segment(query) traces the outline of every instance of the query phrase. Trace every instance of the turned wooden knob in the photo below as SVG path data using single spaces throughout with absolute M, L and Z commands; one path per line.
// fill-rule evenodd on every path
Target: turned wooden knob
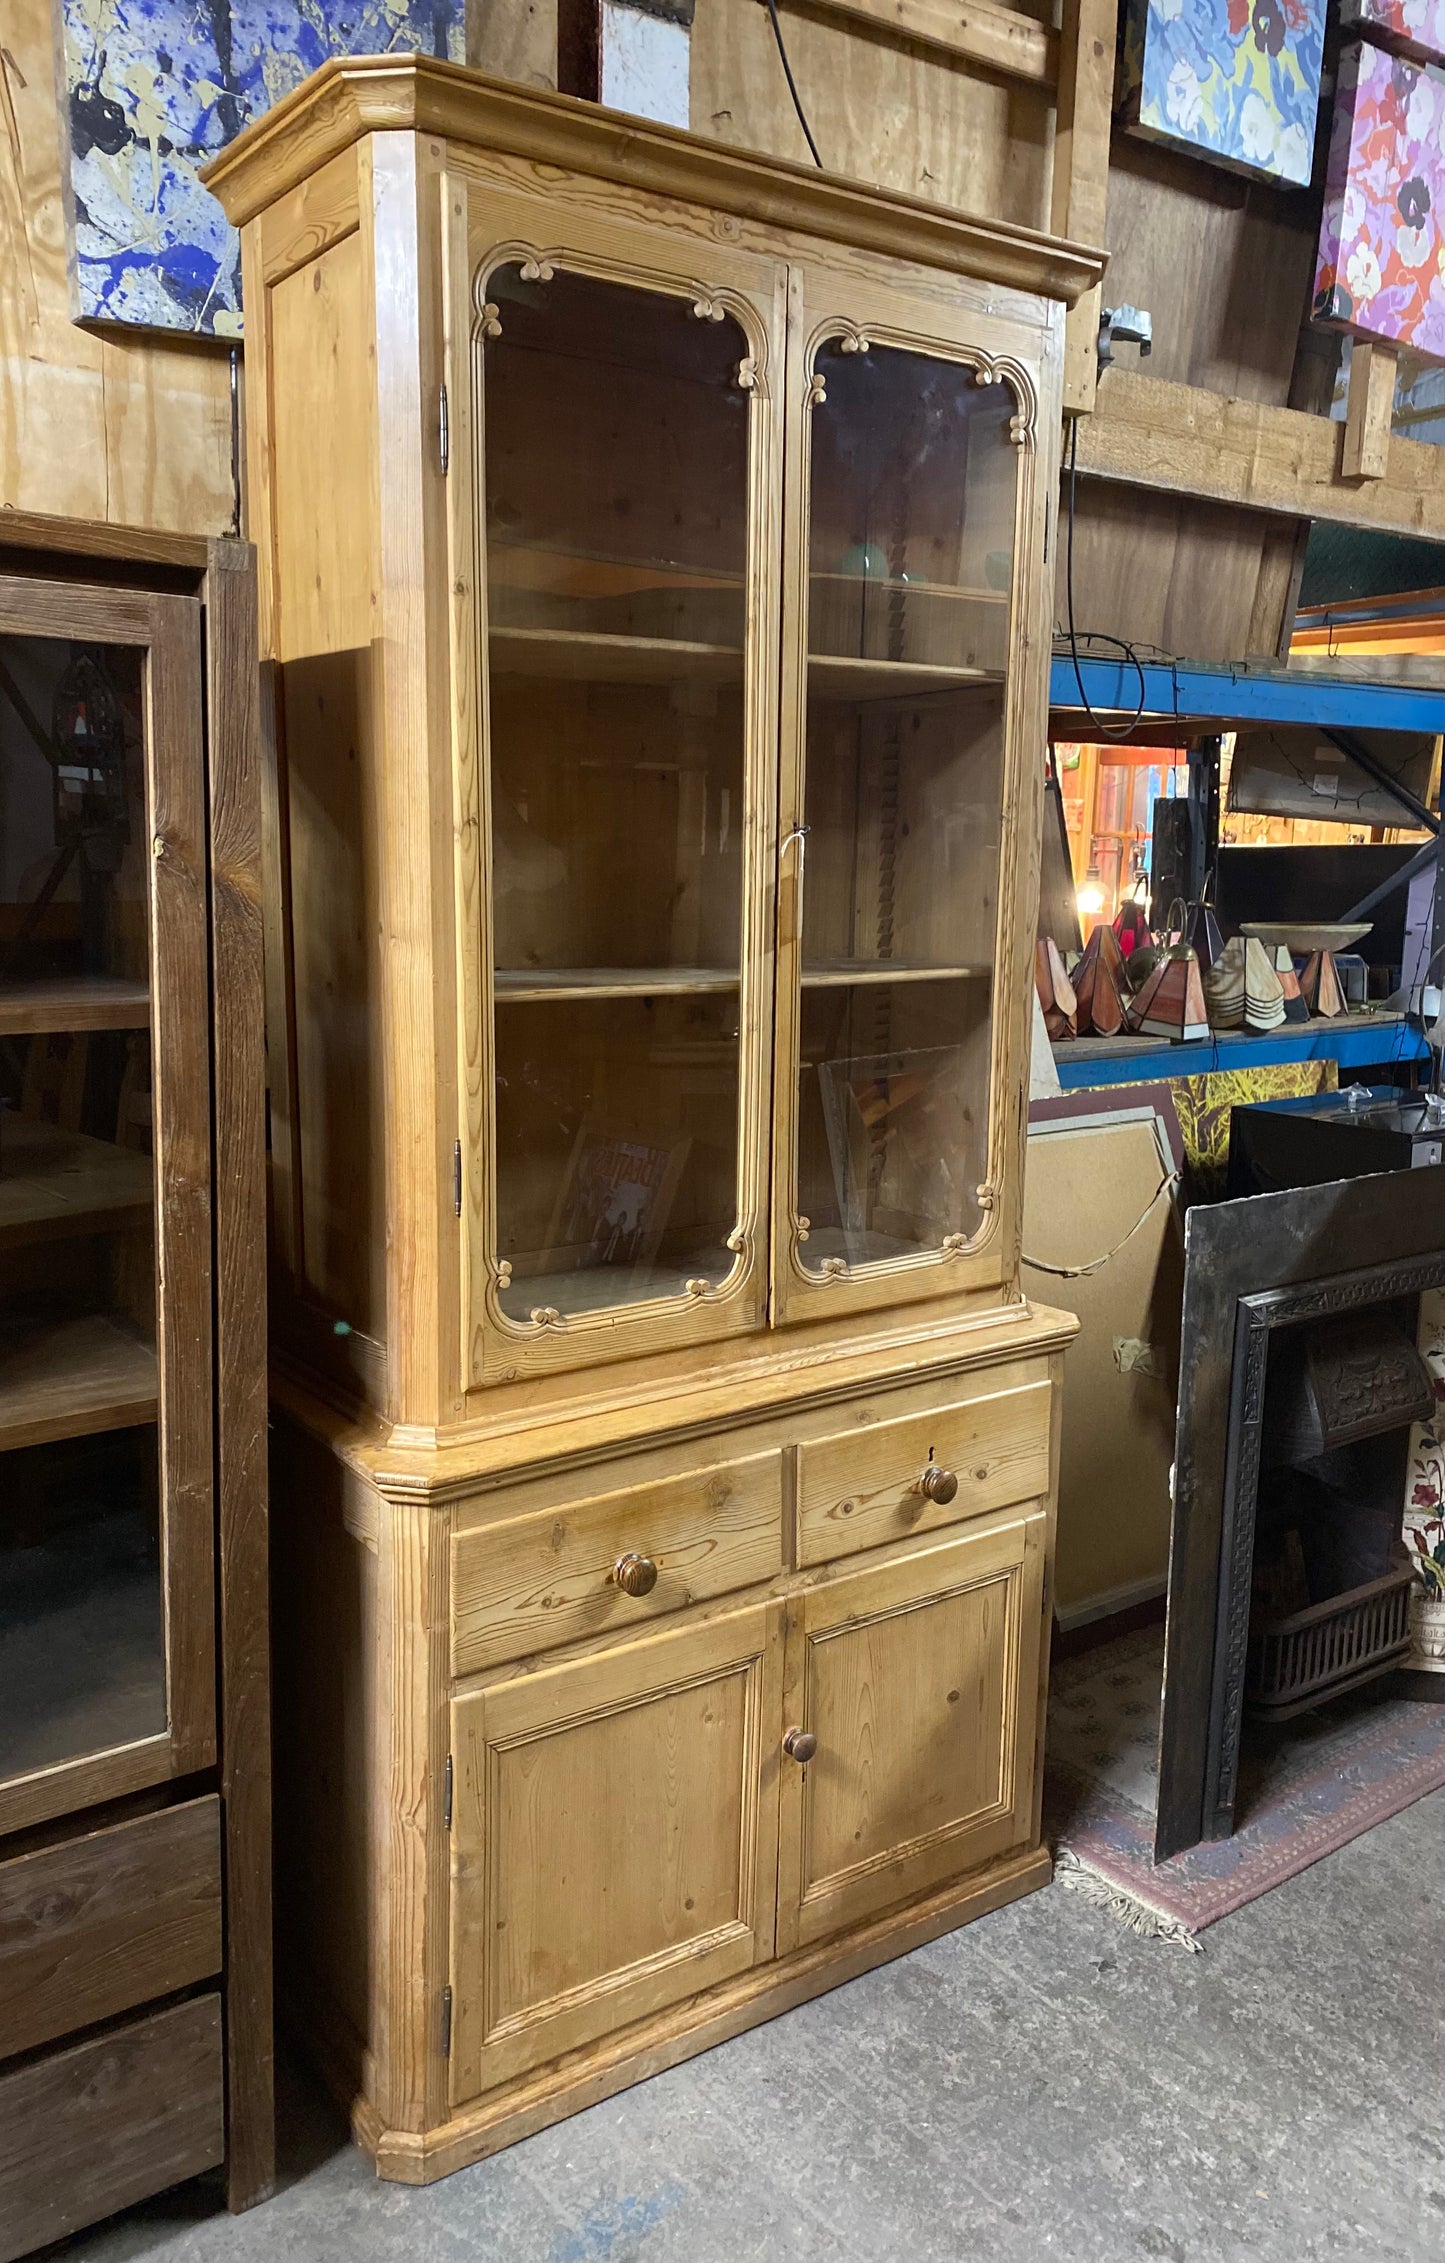
M 939 1505 L 946 1505 L 954 1499 L 958 1490 L 958 1478 L 952 1470 L 931 1464 L 919 1479 L 918 1490 L 924 1498 Z
M 792 1727 L 786 1734 L 783 1741 L 783 1750 L 800 1765 L 805 1765 L 813 1759 L 817 1750 L 817 1739 L 814 1734 L 799 1727 Z
M 658 1580 L 658 1568 L 654 1560 L 645 1554 L 630 1552 L 620 1557 L 614 1567 L 613 1574 L 614 1581 L 623 1592 L 634 1598 L 644 1597 L 652 1591 Z

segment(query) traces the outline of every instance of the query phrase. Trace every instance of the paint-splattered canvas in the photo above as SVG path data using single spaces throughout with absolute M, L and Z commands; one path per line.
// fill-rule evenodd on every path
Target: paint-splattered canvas
M 1445 357 L 1445 87 L 1445 73 L 1362 43 L 1342 50 L 1315 285 L 1314 318 L 1325 324 L 1413 350 L 1437 360 Z
M 240 0 L 62 0 L 71 143 L 77 314 L 87 318 L 223 336 L 239 336 L 241 320 L 238 243 L 218 204 L 198 182 L 198 169 L 250 121 L 299 84 L 330 55 L 414 51 L 465 60 L 465 0 Z
M 1306 184 L 1311 175 L 1320 78 L 1326 0 L 1128 0 L 1123 61 L 1124 116 L 1141 137 L 1184 148 L 1236 170 L 1286 182 Z
M 1342 0 L 1340 16 L 1342 30 L 1360 34 L 1415 61 L 1445 61 L 1445 0 Z

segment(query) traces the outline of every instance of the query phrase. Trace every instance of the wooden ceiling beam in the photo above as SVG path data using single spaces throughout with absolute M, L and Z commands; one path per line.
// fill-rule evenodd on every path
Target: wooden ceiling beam
M 1346 426 L 1327 418 L 1114 369 L 1099 391 L 1095 413 L 1078 421 L 1079 474 L 1130 486 L 1171 491 L 1265 512 L 1329 520 L 1432 540 L 1445 540 L 1445 487 L 1438 447 L 1394 438 L 1383 476 L 1349 480 L 1343 470 Z
M 1060 38 L 1049 26 L 1007 8 L 990 5 L 987 0 L 898 0 L 801 0 L 809 13 L 842 23 L 849 29 L 880 31 L 1014 79 L 1051 88 L 1058 82 Z

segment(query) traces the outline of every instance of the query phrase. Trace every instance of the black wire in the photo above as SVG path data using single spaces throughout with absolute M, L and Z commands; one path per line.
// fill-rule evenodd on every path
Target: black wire
M 815 163 L 821 170 L 823 163 L 807 119 L 792 72 L 777 11 L 776 0 L 765 0 L 787 85 L 799 123 Z
M 1147 700 L 1147 686 L 1142 664 L 1132 643 L 1105 632 L 1090 632 L 1090 641 L 1111 645 L 1121 652 L 1134 669 L 1139 681 L 1139 699 L 1133 716 L 1121 727 L 1107 725 L 1097 714 L 1088 698 L 1081 672 L 1075 623 L 1074 576 L 1073 572 L 1078 421 L 1076 416 L 1071 423 L 1069 459 L 1068 514 L 1066 545 L 1066 593 L 1068 638 L 1073 668 L 1083 708 L 1099 739 L 1112 743 L 1120 743 L 1129 738 L 1144 716 Z

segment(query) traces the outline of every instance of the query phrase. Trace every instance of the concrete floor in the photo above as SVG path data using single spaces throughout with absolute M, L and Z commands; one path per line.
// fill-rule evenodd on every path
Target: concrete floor
M 211 2199 L 195 2186 L 54 2251 L 78 2263 L 624 2263 L 1030 2263 L 1056 2255 L 1073 2263 L 1438 2263 L 1445 2251 L 1445 1792 L 1437 1793 L 1209 1931 L 1205 1956 L 1137 1939 L 1057 1885 L 424 2192 L 377 2184 L 316 2095 L 292 2082 L 283 2097 L 284 2188 L 272 2203 L 239 2220 L 201 2213 Z

